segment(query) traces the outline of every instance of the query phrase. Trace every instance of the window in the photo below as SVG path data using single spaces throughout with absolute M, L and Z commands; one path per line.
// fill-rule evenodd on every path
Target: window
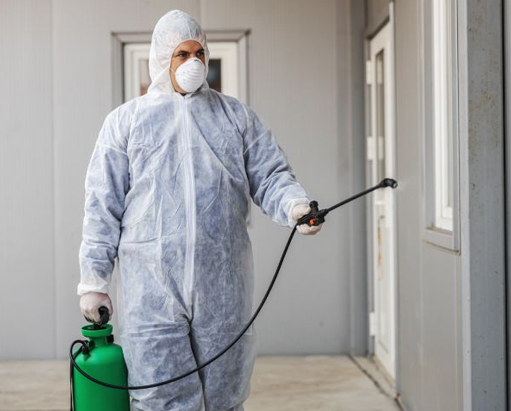
M 453 206 L 452 202 L 453 184 L 453 161 L 452 92 L 452 79 L 451 70 L 452 66 L 451 23 L 449 1 L 443 0 L 433 0 L 433 63 L 434 71 L 433 76 L 434 90 L 434 142 L 435 150 L 434 154 L 435 168 L 435 227 L 449 231 L 453 231 Z
M 230 41 L 232 42 L 209 42 L 208 46 L 210 53 L 210 60 L 208 78 L 208 85 L 218 91 L 235 97 L 239 97 L 238 88 L 238 46 L 237 42 Z
M 423 53 L 424 63 L 422 68 L 423 86 L 423 110 L 425 190 L 424 196 L 425 204 L 425 240 L 433 244 L 453 250 L 459 250 L 458 217 L 458 188 L 457 179 L 458 173 L 457 78 L 456 0 L 432 0 L 423 3 Z
M 238 40 L 232 41 L 208 41 L 208 48 L 210 52 L 209 67 L 207 81 L 211 88 L 223 93 L 242 99 L 240 91 L 244 86 L 241 82 L 242 76 L 238 73 L 241 66 L 240 61 L 240 49 L 244 43 L 240 45 Z M 145 94 L 150 84 L 148 61 L 150 46 L 150 42 L 143 43 L 127 43 L 123 45 L 124 61 L 124 102 L 138 96 Z
M 125 101 L 131 100 L 132 98 L 146 94 L 151 81 L 149 75 L 148 57 L 149 55 L 150 44 L 146 43 L 133 43 L 124 45 L 124 97 Z

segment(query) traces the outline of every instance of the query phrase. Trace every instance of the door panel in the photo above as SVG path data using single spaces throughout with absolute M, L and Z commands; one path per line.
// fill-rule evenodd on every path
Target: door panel
M 372 238 L 373 250 L 372 260 L 373 304 L 374 309 L 373 318 L 374 356 L 375 360 L 391 378 L 395 380 L 395 345 L 396 323 L 395 318 L 396 282 L 394 194 L 393 190 L 379 190 L 370 198 L 372 218 L 369 226 Z M 394 155 L 395 149 L 395 140 L 394 123 L 395 109 L 393 93 L 393 76 L 392 33 L 390 23 L 387 23 L 370 42 L 370 59 L 367 66 L 370 91 L 370 125 L 371 135 L 368 139 L 369 162 L 371 185 L 375 185 L 385 177 L 394 177 L 395 173 Z

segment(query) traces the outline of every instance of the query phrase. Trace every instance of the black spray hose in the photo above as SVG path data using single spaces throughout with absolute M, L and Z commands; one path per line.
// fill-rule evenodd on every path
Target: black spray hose
M 109 388 L 121 390 L 140 390 L 153 388 L 172 383 L 187 377 L 205 367 L 215 361 L 233 347 L 249 328 L 258 316 L 273 288 L 278 276 L 284 260 L 296 231 L 297 226 L 304 224 L 311 226 L 316 226 L 325 221 L 324 217 L 331 211 L 373 191 L 380 188 L 390 187 L 395 189 L 398 185 L 396 180 L 386 178 L 377 185 L 351 197 L 327 209 L 318 210 L 318 204 L 315 200 L 311 202 L 311 213 L 299 219 L 293 229 L 288 239 L 275 272 L 268 288 L 256 310 L 246 325 L 232 341 L 223 349 L 217 354 L 202 364 L 193 369 L 178 376 L 161 382 L 144 385 L 134 386 L 122 386 L 106 383 L 95 378 L 89 375 L 78 366 L 75 361 L 76 356 L 81 352 L 88 353 L 89 348 L 86 341 L 82 340 L 76 340 L 71 344 L 69 352 L 70 362 L 75 369 L 86 378 L 95 383 Z M 83 346 L 73 354 L 73 347 L 79 343 Z

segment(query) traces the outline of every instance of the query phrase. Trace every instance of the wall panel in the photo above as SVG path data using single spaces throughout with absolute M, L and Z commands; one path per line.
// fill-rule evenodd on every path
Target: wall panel
M 0 359 L 47 358 L 53 357 L 55 352 L 55 301 L 53 231 L 54 216 L 53 199 L 52 85 L 51 0 L 5 0 L 0 3 L 0 89 L 3 93 L 0 102 L 0 230 L 0 325 Z
M 366 22 L 367 30 L 371 35 L 388 19 L 389 15 L 389 5 L 391 2 L 391 0 L 365 0 L 366 8 Z

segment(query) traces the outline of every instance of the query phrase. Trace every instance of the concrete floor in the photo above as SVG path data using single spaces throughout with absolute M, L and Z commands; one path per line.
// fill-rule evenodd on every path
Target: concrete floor
M 399 409 L 393 400 L 386 395 L 359 368 L 348 356 L 312 356 L 308 357 L 258 357 L 252 381 L 251 395 L 245 406 L 245 411 L 395 411 Z M 0 411 L 60 411 L 69 410 L 68 362 L 64 361 L 14 361 L 12 362 L 0 362 Z

